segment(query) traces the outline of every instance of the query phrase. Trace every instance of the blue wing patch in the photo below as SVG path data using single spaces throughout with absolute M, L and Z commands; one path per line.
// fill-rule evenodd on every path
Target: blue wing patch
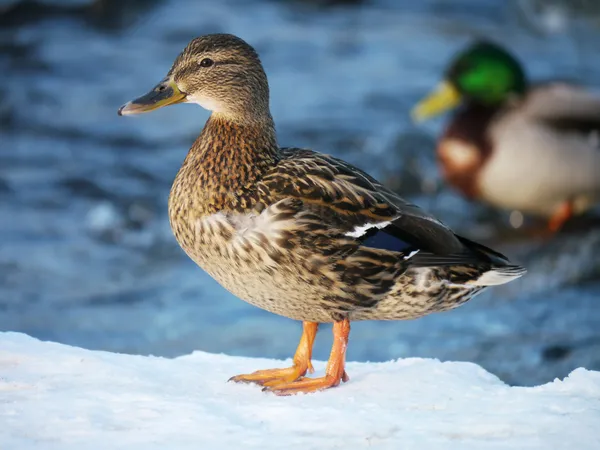
M 388 227 L 381 229 L 373 227 L 366 231 L 363 235 L 358 238 L 362 246 L 373 248 L 397 252 L 408 253 L 417 249 L 414 246 L 410 244 L 397 235 L 391 234 L 387 231 Z

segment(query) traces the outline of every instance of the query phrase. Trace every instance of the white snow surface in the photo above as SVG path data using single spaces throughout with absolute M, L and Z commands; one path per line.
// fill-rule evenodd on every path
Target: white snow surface
M 129 355 L 87 350 L 50 342 L 43 342 L 19 333 L 0 333 L 0 450 L 34 449 L 262 449 L 368 449 L 600 449 L 600 373 L 577 368 L 566 379 L 531 388 L 510 387 L 475 364 L 412 358 L 383 363 L 349 363 L 347 369 L 351 380 L 340 387 L 315 394 L 281 398 L 261 391 L 259 387 L 225 382 L 230 376 L 259 369 L 280 366 L 288 362 L 236 357 L 198 352 L 173 359 Z M 324 362 L 314 364 L 318 374 L 323 372 Z

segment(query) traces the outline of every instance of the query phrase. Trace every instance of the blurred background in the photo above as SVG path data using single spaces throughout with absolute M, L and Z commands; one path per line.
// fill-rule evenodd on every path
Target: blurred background
M 452 56 L 475 38 L 487 37 L 505 45 L 519 58 L 532 78 L 569 78 L 600 89 L 600 1 L 471 0 L 286 0 L 0 0 L 0 68 L 4 81 L 0 85 L 0 330 L 22 331 L 36 337 L 94 349 L 172 357 L 198 350 L 248 356 L 287 358 L 293 354 L 301 329 L 299 324 L 248 305 L 230 295 L 182 253 L 171 233 L 167 216 L 167 198 L 172 180 L 209 114 L 196 105 L 183 105 L 135 118 L 118 118 L 118 106 L 145 92 L 165 76 L 174 58 L 193 36 L 223 31 L 238 35 L 257 48 L 270 79 L 272 107 L 281 145 L 310 147 L 357 164 L 468 237 L 493 245 L 530 269 L 527 277 L 486 293 L 458 309 L 408 322 L 354 323 L 348 360 L 379 361 L 413 356 L 477 362 L 509 384 L 532 385 L 564 376 L 577 366 L 600 370 L 600 228 L 584 223 L 551 237 L 535 238 L 510 226 L 509 213 L 466 200 L 441 181 L 435 158 L 435 139 L 448 119 L 447 115 L 415 127 L 409 116 L 410 108 L 437 83 Z M 317 341 L 314 357 L 326 360 L 332 337 L 324 325 Z

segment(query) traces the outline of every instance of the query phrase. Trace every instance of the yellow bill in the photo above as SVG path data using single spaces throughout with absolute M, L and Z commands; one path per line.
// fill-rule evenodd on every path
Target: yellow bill
M 444 81 L 438 85 L 435 91 L 419 102 L 411 111 L 411 116 L 415 122 L 419 122 L 440 114 L 445 111 L 457 107 L 461 100 L 461 95 L 459 92 L 453 85 L 446 81 Z
M 118 115 L 134 115 L 152 111 L 165 106 L 178 103 L 185 102 L 186 98 L 186 94 L 181 92 L 172 78 L 168 77 L 156 86 L 148 93 L 123 105 L 118 111 Z

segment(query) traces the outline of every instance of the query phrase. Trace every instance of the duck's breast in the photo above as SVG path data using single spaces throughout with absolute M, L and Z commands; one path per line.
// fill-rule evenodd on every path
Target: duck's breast
M 323 255 L 310 246 L 310 233 L 306 234 L 301 218 L 302 212 L 297 209 L 301 202 L 291 199 L 278 202 L 262 210 L 243 213 L 223 211 L 199 217 L 179 217 L 172 220 L 172 226 L 177 239 L 188 256 L 225 288 L 241 299 L 255 306 L 292 319 L 325 322 L 332 322 L 332 312 L 322 300 L 332 291 L 335 275 L 329 270 Z M 187 238 L 189 233 L 193 233 L 192 239 Z

